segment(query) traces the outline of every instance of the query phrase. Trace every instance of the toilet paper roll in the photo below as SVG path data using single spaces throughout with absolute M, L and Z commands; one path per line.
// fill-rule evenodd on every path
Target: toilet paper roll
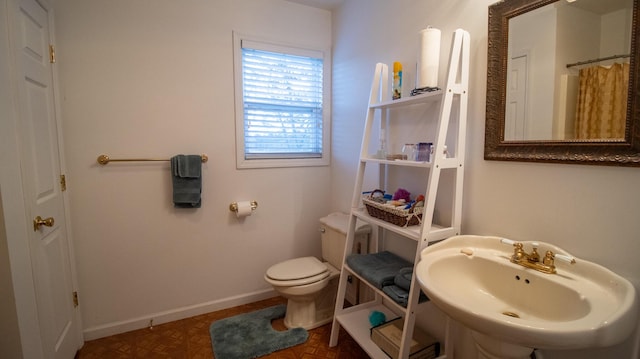
M 251 202 L 249 201 L 240 201 L 242 202 L 237 202 L 237 209 L 236 214 L 237 218 L 243 218 L 251 215 L 252 213 L 252 209 Z
M 428 28 L 421 30 L 419 34 L 419 46 L 418 61 L 417 88 L 430 87 L 438 87 L 438 78 L 440 54 L 441 32 L 439 29 L 428 27 Z

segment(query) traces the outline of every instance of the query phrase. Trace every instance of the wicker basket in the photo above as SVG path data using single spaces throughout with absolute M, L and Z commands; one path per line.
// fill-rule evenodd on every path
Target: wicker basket
M 397 207 L 391 207 L 373 199 L 373 195 L 376 193 L 385 193 L 380 190 L 375 190 L 367 197 L 363 197 L 362 200 L 366 208 L 369 215 L 371 216 L 393 224 L 398 226 L 405 227 L 413 225 L 419 225 L 422 221 L 422 212 L 424 207 L 415 207 L 415 205 L 408 209 Z

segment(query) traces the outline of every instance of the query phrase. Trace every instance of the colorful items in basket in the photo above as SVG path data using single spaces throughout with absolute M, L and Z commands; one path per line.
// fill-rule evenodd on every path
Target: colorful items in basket
M 393 195 L 387 194 L 383 191 L 379 189 L 369 192 L 365 192 L 362 194 L 369 194 L 369 199 L 376 202 L 390 206 L 395 207 L 401 206 L 405 209 L 408 209 L 412 207 L 423 207 L 425 198 L 424 195 L 417 196 L 415 200 L 410 200 L 411 193 L 404 189 L 400 188 Z
M 425 197 L 421 195 L 412 200 L 408 191 L 404 189 L 400 188 L 393 195 L 387 194 L 383 191 L 378 189 L 369 192 L 369 196 L 364 196 L 362 200 L 366 208 L 369 215 L 371 216 L 402 227 L 420 224 L 422 219 L 422 213 L 425 201 Z

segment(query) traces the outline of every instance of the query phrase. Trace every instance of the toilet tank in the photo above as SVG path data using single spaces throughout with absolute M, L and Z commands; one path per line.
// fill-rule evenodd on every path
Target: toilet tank
M 320 219 L 321 228 L 320 229 L 321 234 L 322 256 L 323 260 L 327 262 L 336 268 L 341 269 L 343 261 L 343 257 L 349 221 L 349 215 L 342 213 L 336 212 Z M 353 253 L 366 253 L 368 250 L 368 241 L 371 228 L 368 224 L 358 220 L 356 223 L 356 228 Z

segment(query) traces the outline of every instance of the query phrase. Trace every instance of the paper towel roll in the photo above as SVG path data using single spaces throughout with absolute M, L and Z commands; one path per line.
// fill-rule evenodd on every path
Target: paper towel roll
M 252 213 L 252 206 L 250 201 L 240 201 L 242 202 L 237 202 L 237 209 L 236 214 L 237 218 L 243 218 L 251 215 Z
M 418 61 L 417 88 L 430 87 L 438 87 L 438 78 L 440 54 L 441 31 L 439 29 L 428 27 L 428 28 L 421 30 L 419 34 L 419 46 Z

